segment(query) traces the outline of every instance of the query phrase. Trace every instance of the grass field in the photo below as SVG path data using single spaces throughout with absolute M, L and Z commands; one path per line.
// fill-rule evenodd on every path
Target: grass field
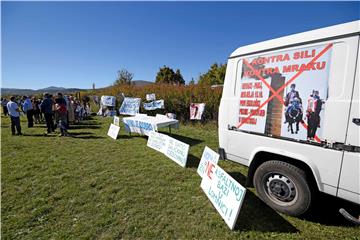
M 23 117 L 22 124 L 24 136 L 11 136 L 9 118 L 1 117 L 1 176 L 2 198 L 1 207 L 2 239 L 186 239 L 348 239 L 360 239 L 360 228 L 353 227 L 342 219 L 337 211 L 345 202 L 324 196 L 318 196 L 323 200 L 308 217 L 300 219 L 279 214 L 268 207 L 256 196 L 254 189 L 249 188 L 234 232 L 230 230 L 200 188 L 200 178 L 195 171 L 203 150 L 206 145 L 215 150 L 218 146 L 216 125 L 199 126 L 181 125 L 179 130 L 174 130 L 172 136 L 191 145 L 187 168 L 182 168 L 162 154 L 146 147 L 147 138 L 138 136 L 128 136 L 122 127 L 118 140 L 114 140 L 106 136 L 111 119 L 94 118 L 73 126 L 70 130 L 72 137 L 59 137 L 55 135 L 43 136 L 45 129 L 43 125 L 37 125 L 29 130 Z M 221 161 L 220 165 L 244 186 L 247 168 L 229 161 Z

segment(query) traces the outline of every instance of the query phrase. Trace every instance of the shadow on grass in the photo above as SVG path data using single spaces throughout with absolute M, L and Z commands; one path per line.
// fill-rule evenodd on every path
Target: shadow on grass
M 200 158 L 197 157 L 191 154 L 188 154 L 188 157 L 186 165 L 187 168 L 198 168 L 198 166 L 200 162 Z
M 352 227 L 355 225 L 348 221 L 339 213 L 339 209 L 343 208 L 356 218 L 360 216 L 360 206 L 344 200 L 337 198 L 333 196 L 322 193 L 318 193 L 318 194 L 314 196 L 314 202 L 312 207 L 310 211 L 301 218 L 305 220 L 330 226 L 347 226 Z
M 70 137 L 78 139 L 103 139 L 106 137 L 98 136 L 75 136 L 71 134 L 73 133 L 70 133 Z
M 85 135 L 91 135 L 95 133 L 90 132 L 72 132 L 70 133 L 72 136 Z
M 28 134 L 24 133 L 23 136 L 26 137 L 58 137 L 58 134 L 44 134 L 46 133 L 38 134 Z
M 203 141 L 201 140 L 188 137 L 175 134 L 164 133 L 174 138 L 191 146 L 192 146 L 202 143 Z
M 290 233 L 295 233 L 299 231 L 290 223 L 284 218 L 280 215 L 274 210 L 268 206 L 252 192 L 248 190 L 246 193 L 244 201 L 238 218 L 235 227 L 235 231 L 252 231 L 267 232 Z M 245 176 L 238 172 L 230 172 L 229 174 L 241 184 L 245 185 L 246 180 Z
M 68 128 L 71 129 L 99 129 L 101 125 L 95 124 L 91 125 L 72 125 Z

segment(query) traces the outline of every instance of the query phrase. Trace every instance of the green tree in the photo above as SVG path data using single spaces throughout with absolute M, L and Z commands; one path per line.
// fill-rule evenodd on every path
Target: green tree
M 176 72 L 171 68 L 165 65 L 161 68 L 160 68 L 158 73 L 157 73 L 155 82 L 157 83 L 176 84 L 185 84 L 185 80 L 184 80 L 182 75 L 179 69 L 176 70 Z
M 192 77 L 189 83 L 189 85 L 194 85 L 195 83 L 194 77 L 193 79 Z
M 127 69 L 122 69 L 117 72 L 117 78 L 114 83 L 114 85 L 119 85 L 126 84 L 131 85 L 131 81 L 132 81 L 134 74 L 129 72 Z
M 226 70 L 226 64 L 222 64 L 218 65 L 217 63 L 214 63 L 206 73 L 200 75 L 198 83 L 201 84 L 211 85 L 218 84 L 223 84 L 224 82 Z

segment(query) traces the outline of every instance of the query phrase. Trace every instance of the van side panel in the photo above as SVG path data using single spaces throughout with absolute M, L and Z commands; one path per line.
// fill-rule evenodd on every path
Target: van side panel
M 263 147 L 271 148 L 274 151 L 284 155 L 298 156 L 294 159 L 305 162 L 312 170 L 320 191 L 328 193 L 332 195 L 336 195 L 339 182 L 340 172 L 344 152 L 339 150 L 334 150 L 318 146 L 266 136 L 239 131 L 235 129 L 239 119 L 238 115 L 240 98 L 239 82 L 242 66 L 242 59 L 258 56 L 249 54 L 249 56 L 245 56 L 229 59 L 227 73 L 225 80 L 223 94 L 220 106 L 219 115 L 219 135 L 220 147 L 225 149 L 227 158 L 245 165 L 250 166 L 255 149 Z M 358 42 L 359 36 L 351 37 L 301 46 L 297 46 L 297 48 L 312 46 L 319 44 L 333 44 L 328 84 L 328 98 L 325 103 L 324 118 L 324 124 L 320 125 L 323 135 L 323 140 L 330 142 L 336 142 L 345 143 L 347 125 L 349 118 L 351 95 L 355 73 L 355 64 L 357 56 Z M 359 170 L 355 171 L 359 174 Z

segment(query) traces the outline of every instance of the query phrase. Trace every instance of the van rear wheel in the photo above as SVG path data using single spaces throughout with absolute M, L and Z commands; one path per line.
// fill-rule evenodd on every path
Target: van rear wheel
M 273 160 L 262 163 L 256 170 L 253 181 L 257 192 L 260 198 L 269 206 L 279 212 L 294 216 L 298 216 L 303 214 L 310 208 L 311 202 L 311 191 L 306 179 L 306 175 L 303 170 L 291 164 L 280 161 Z

